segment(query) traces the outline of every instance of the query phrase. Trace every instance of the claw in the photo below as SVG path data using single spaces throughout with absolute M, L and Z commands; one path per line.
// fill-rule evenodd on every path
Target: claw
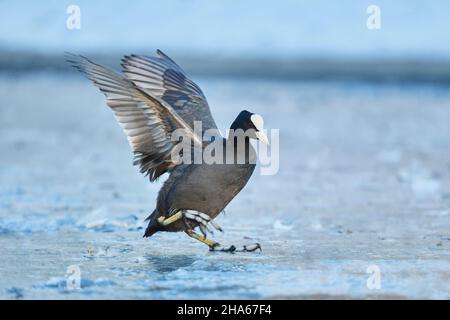
M 221 232 L 223 232 L 223 230 L 217 223 L 212 220 L 211 219 L 210 223 L 215 229 Z
M 256 243 L 248 245 L 243 245 L 242 249 L 236 251 L 239 252 L 253 252 L 259 249 L 260 252 L 262 252 L 262 249 L 259 243 Z
M 213 231 L 207 226 L 210 224 L 216 229 L 221 232 L 223 232 L 222 228 L 216 223 L 206 214 L 201 212 L 190 210 L 187 210 L 183 211 L 183 216 L 188 219 L 198 222 L 201 231 L 205 238 L 207 233 L 209 233 L 213 234 Z
M 230 253 L 243 252 L 253 252 L 259 249 L 261 253 L 262 251 L 260 244 L 258 243 L 248 245 L 244 245 L 241 249 L 238 249 L 233 245 L 223 248 L 220 244 L 216 243 L 216 245 L 211 247 L 210 245 L 210 251 L 217 252 L 226 252 Z
M 222 228 L 214 222 L 212 220 L 207 214 L 200 212 L 192 210 L 183 210 L 173 214 L 168 217 L 162 216 L 158 218 L 158 222 L 163 225 L 166 226 L 181 219 L 182 219 L 187 230 L 192 228 L 187 220 L 191 220 L 197 222 L 205 238 L 207 233 L 213 234 L 213 232 L 208 226 L 210 223 L 213 227 L 221 232 L 223 232 Z
M 209 231 L 205 225 L 201 224 L 199 226 L 201 232 L 203 236 L 203 238 L 207 239 L 206 238 L 208 230 Z
M 234 253 L 236 251 L 236 247 L 233 245 L 230 246 L 226 248 L 221 247 L 220 244 L 217 244 L 217 246 L 211 247 L 210 246 L 210 251 L 218 252 L 216 251 L 223 252 Z
M 208 215 L 201 212 L 198 212 L 198 215 L 203 219 L 208 222 L 212 219 L 208 216 Z

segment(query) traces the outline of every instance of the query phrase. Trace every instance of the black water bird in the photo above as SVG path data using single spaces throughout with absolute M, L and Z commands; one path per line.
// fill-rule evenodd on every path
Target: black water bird
M 151 182 L 167 172 L 170 174 L 159 192 L 156 207 L 149 217 L 144 237 L 151 237 L 155 232 L 164 231 L 174 232 L 183 231 L 188 235 L 208 245 L 211 251 L 253 251 L 260 248 L 259 244 L 248 245 L 238 249 L 234 246 L 224 247 L 206 237 L 211 230 L 210 225 L 221 231 L 221 229 L 213 220 L 244 187 L 255 169 L 256 154 L 249 139 L 258 139 L 265 143 L 269 142 L 263 130 L 263 117 L 245 110 L 239 113 L 230 128 L 230 133 L 226 139 L 219 135 L 207 101 L 200 88 L 186 76 L 185 72 L 171 59 L 158 49 L 157 56 L 141 56 L 135 55 L 125 56 L 122 60 L 123 73 L 121 74 L 100 65 L 80 55 L 66 54 L 67 61 L 87 76 L 106 95 L 107 105 L 111 108 L 126 134 L 135 157 L 134 164 L 139 166 L 141 172 L 149 176 Z M 221 161 L 194 163 L 174 161 L 174 154 L 185 156 L 194 154 L 196 150 L 205 151 L 213 142 L 216 147 L 211 154 Z M 203 139 L 193 129 L 198 120 L 202 126 L 202 134 L 209 129 L 216 133 L 215 139 Z M 179 129 L 189 138 L 185 144 L 172 137 Z M 186 148 L 181 153 L 173 152 L 183 144 Z M 198 227 L 202 236 L 193 230 Z M 227 158 L 231 154 L 231 161 Z

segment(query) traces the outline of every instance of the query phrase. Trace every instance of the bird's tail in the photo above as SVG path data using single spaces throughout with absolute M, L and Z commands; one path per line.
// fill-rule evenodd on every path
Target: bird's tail
M 146 229 L 143 237 L 150 237 L 155 233 L 161 230 L 161 226 L 158 222 L 157 219 L 156 208 L 145 220 L 145 221 L 149 221 L 148 225 Z

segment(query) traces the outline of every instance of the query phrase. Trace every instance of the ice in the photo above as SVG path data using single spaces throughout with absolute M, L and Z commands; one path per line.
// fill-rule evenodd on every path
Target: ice
M 400 162 L 402 158 L 402 152 L 399 150 L 384 150 L 380 152 L 378 156 L 381 162 L 395 164 Z
M 292 224 L 288 224 L 278 219 L 275 221 L 273 225 L 274 229 L 279 230 L 292 230 L 293 226 Z
M 160 182 L 151 185 L 131 164 L 132 158 L 127 141 L 104 102 L 104 97 L 81 78 L 44 73 L 24 76 L 0 77 L 0 91 L 3 102 L 0 113 L 0 299 L 59 299 L 136 298 L 140 299 L 301 298 L 450 298 L 450 194 L 450 140 L 442 138 L 450 135 L 450 93 L 446 87 L 409 85 L 332 82 L 309 82 L 203 78 L 195 79 L 206 94 L 219 127 L 225 129 L 243 107 L 263 115 L 268 128 L 280 128 L 280 170 L 276 176 L 262 176 L 256 170 L 249 183 L 217 220 L 225 232 L 215 234 L 214 239 L 224 245 L 262 244 L 262 252 L 227 254 L 209 252 L 207 247 L 181 233 L 160 233 L 148 239 L 143 237 L 144 220 L 154 208 Z M 81 289 L 67 289 L 67 269 L 75 264 L 81 271 Z M 381 272 L 381 289 L 367 288 L 368 266 L 378 266 Z

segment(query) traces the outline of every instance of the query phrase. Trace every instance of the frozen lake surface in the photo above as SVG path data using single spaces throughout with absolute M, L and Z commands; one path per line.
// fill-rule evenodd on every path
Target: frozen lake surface
M 140 298 L 145 299 L 188 298 L 450 298 L 450 91 L 446 87 L 388 84 L 366 84 L 346 82 L 279 82 L 206 78 L 196 79 L 207 96 L 219 127 L 226 129 L 239 111 L 245 108 L 263 115 L 269 128 L 280 128 L 280 170 L 276 176 L 262 176 L 257 169 L 250 182 L 217 220 L 226 232 L 213 237 L 224 245 L 261 242 L 263 253 L 210 253 L 205 246 L 181 234 L 160 233 L 149 239 L 142 238 L 145 217 L 153 210 L 160 183 L 151 184 L 131 165 L 132 157 L 126 139 L 99 92 L 80 75 L 43 74 L 0 76 L 0 299 L 67 299 Z M 77 265 L 81 273 L 81 290 L 72 290 L 67 285 L 66 272 Z M 370 270 L 380 271 L 380 288 L 367 285 Z

